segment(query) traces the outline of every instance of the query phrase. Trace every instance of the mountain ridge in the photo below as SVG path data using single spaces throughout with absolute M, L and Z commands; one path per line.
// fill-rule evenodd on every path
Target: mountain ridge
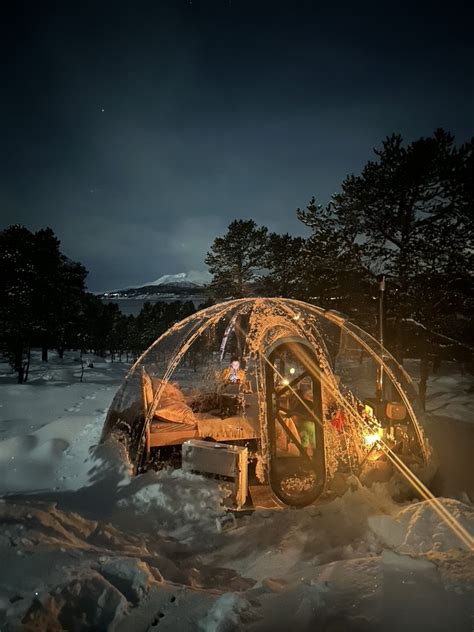
M 113 298 L 135 298 L 145 299 L 149 297 L 156 296 L 176 297 L 180 298 L 192 295 L 201 296 L 205 294 L 205 289 L 212 277 L 208 272 L 192 270 L 188 272 L 182 272 L 175 274 L 166 274 L 159 277 L 156 280 L 136 286 L 129 286 L 122 289 L 111 290 L 97 293 L 99 297 L 108 299 Z

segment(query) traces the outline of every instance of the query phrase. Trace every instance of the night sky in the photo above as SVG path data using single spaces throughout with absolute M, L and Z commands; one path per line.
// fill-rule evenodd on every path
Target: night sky
M 150 281 L 163 274 L 204 268 L 204 256 L 215 236 L 222 234 L 233 218 L 251 218 L 273 230 L 304 234 L 304 227 L 296 220 L 295 209 L 306 204 L 313 194 L 325 203 L 348 173 L 358 173 L 385 136 L 397 131 L 410 141 L 441 126 L 453 132 L 460 143 L 474 135 L 474 43 L 472 18 L 460 3 L 388 3 L 214 0 L 156 0 L 152 2 L 13 2 L 1 20 L 1 113 L 0 228 L 19 222 L 33 230 L 50 225 L 62 241 L 63 252 L 87 265 L 90 290 L 104 290 Z

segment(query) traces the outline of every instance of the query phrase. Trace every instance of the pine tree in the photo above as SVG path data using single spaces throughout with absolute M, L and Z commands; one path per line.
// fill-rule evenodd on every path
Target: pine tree
M 304 210 L 297 209 L 297 214 L 300 220 L 311 229 L 312 234 L 304 243 L 301 254 L 303 262 L 300 285 L 302 298 L 325 308 L 343 312 L 368 329 L 372 329 L 374 325 L 373 311 L 375 276 L 363 265 L 363 250 L 357 240 L 357 233 L 340 221 L 331 204 L 325 207 L 317 203 L 314 196 Z
M 0 322 L 1 330 L 0 339 L 1 347 L 17 374 L 20 383 L 27 381 L 30 350 L 32 346 L 41 346 L 43 350 L 43 360 L 47 360 L 47 349 L 55 347 L 59 349 L 60 353 L 74 342 L 78 327 L 79 305 L 84 293 L 84 283 L 87 273 L 83 266 L 70 260 L 61 253 L 59 241 L 49 227 L 34 233 L 22 226 L 11 226 L 0 233 Z
M 229 226 L 226 235 L 215 239 L 205 260 L 213 277 L 210 287 L 211 294 L 217 298 L 236 298 L 248 296 L 253 293 L 255 282 L 259 279 L 259 274 L 265 266 L 266 258 L 267 236 L 267 227 L 258 227 L 253 220 L 234 220 Z
M 341 192 L 333 196 L 326 209 L 312 208 L 300 218 L 315 231 L 314 238 L 323 234 L 326 226 L 330 233 L 321 241 L 328 243 L 347 244 L 349 260 L 361 261 L 366 271 L 373 275 L 383 273 L 389 276 L 389 320 L 394 323 L 391 342 L 400 357 L 406 352 L 407 341 L 404 337 L 404 323 L 417 320 L 426 331 L 446 335 L 458 330 L 461 338 L 466 336 L 472 313 L 470 273 L 473 261 L 473 234 L 472 211 L 474 204 L 473 140 L 457 148 L 452 135 L 438 129 L 432 137 L 419 139 L 405 146 L 400 135 L 392 135 L 384 141 L 380 150 L 375 150 L 376 159 L 367 163 L 359 176 L 349 175 L 342 184 Z
M 282 235 L 273 233 L 268 236 L 266 259 L 266 266 L 268 273 L 262 278 L 260 286 L 263 294 L 269 296 L 277 296 L 291 298 L 305 298 L 305 287 L 304 280 L 307 261 L 305 254 L 305 239 L 301 237 L 293 237 L 287 233 Z
M 23 226 L 15 225 L 0 232 L 0 348 L 17 374 L 19 383 L 26 381 L 28 374 L 30 352 L 34 337 L 40 331 L 40 324 L 35 308 L 37 301 L 35 286 L 37 279 L 34 257 L 35 242 L 34 235 Z

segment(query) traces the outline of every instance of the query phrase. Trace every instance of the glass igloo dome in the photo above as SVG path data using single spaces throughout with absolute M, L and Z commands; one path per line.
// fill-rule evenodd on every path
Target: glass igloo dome
M 338 472 L 375 479 L 388 475 L 396 467 L 406 467 L 422 478 L 430 457 L 422 428 L 422 414 L 414 387 L 407 373 L 374 338 L 337 313 L 295 300 L 275 298 L 249 298 L 229 301 L 206 308 L 177 323 L 161 336 L 136 361 L 113 400 L 103 430 L 103 440 L 113 436 L 125 444 L 131 464 L 136 472 L 170 463 L 179 466 L 181 446 L 191 440 L 210 440 L 223 445 L 248 447 L 249 484 L 268 486 L 281 503 L 301 506 L 314 501 L 330 484 Z

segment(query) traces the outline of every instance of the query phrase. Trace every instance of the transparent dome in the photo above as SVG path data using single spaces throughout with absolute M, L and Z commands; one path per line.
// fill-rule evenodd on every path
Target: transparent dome
M 257 484 L 268 485 L 283 503 L 298 505 L 310 503 L 324 491 L 338 472 L 368 476 L 383 475 L 398 459 L 419 475 L 430 459 L 421 424 L 422 413 L 413 384 L 405 371 L 375 339 L 337 313 L 295 300 L 274 298 L 249 298 L 229 301 L 203 309 L 171 327 L 136 361 L 113 400 L 103 431 L 103 440 L 113 435 L 126 445 L 131 462 L 137 471 L 171 462 L 179 465 L 180 446 L 189 439 L 206 439 L 233 445 L 247 446 L 249 450 L 249 477 Z

